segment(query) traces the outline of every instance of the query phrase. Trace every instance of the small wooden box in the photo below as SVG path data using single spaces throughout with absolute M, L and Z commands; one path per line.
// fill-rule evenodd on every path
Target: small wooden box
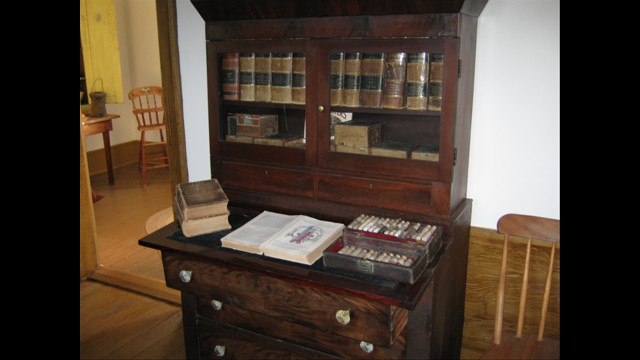
M 263 137 L 274 135 L 278 133 L 278 115 L 264 115 L 242 114 L 228 115 L 228 134 L 236 136 Z
M 382 138 L 382 128 L 383 122 L 366 120 L 353 120 L 335 124 L 335 144 L 353 147 L 367 148 L 379 144 Z

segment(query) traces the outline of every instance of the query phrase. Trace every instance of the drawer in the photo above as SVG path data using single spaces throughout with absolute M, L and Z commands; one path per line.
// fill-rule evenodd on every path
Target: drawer
M 251 334 L 241 330 L 235 330 L 214 326 L 201 322 L 198 325 L 199 337 L 200 359 L 295 359 L 299 360 L 308 359 L 324 359 L 331 358 L 330 356 L 311 350 L 297 348 L 259 335 Z
M 302 171 L 284 169 L 262 166 L 225 162 L 222 166 L 222 185 L 238 187 L 245 189 L 306 197 L 313 197 L 313 190 L 314 178 L 313 174 Z
M 310 286 L 304 282 L 256 273 L 235 265 L 190 258 L 165 251 L 163 258 L 167 286 L 183 291 L 217 300 L 237 308 L 265 315 L 280 321 L 286 321 L 314 329 L 382 346 L 390 346 L 405 326 L 408 318 L 408 310 L 363 298 L 351 296 Z M 180 279 L 181 274 L 191 272 L 187 282 Z M 338 311 L 347 316 L 341 317 L 342 323 L 336 317 Z
M 404 358 L 405 348 L 405 335 L 403 331 L 394 342 L 391 348 L 373 345 L 369 353 L 365 352 L 361 346 L 367 348 L 365 343 L 361 345 L 361 341 L 337 335 L 296 323 L 283 320 L 236 307 L 208 297 L 197 297 L 197 311 L 199 318 L 221 324 L 231 325 L 258 334 L 265 335 L 272 338 L 295 344 L 299 346 L 316 349 L 325 353 L 342 358 L 365 358 L 388 359 L 399 359 Z
M 392 182 L 362 178 L 355 178 L 326 175 L 320 175 L 318 183 L 318 197 L 322 200 L 326 200 L 340 203 L 355 204 L 419 213 L 429 213 L 431 205 L 431 186 L 403 183 Z

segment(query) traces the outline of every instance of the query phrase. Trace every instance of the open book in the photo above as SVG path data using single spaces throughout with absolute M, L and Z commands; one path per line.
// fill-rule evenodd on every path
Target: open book
M 302 215 L 287 215 L 265 211 L 246 224 L 225 236 L 221 240 L 222 246 L 234 249 L 281 259 L 304 264 L 311 265 L 321 257 L 324 250 L 334 241 L 341 236 L 344 225 L 339 223 L 324 221 Z

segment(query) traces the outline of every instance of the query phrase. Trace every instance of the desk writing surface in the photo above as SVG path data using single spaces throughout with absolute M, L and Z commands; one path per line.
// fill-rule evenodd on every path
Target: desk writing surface
M 433 271 L 439 264 L 439 259 L 446 250 L 441 250 L 428 269 L 432 271 L 426 271 L 417 282 L 411 285 L 336 269 L 325 268 L 321 258 L 310 266 L 221 247 L 220 237 L 246 223 L 250 218 L 232 214 L 228 217 L 233 229 L 214 233 L 201 235 L 189 238 L 184 236 L 177 224 L 173 222 L 139 240 L 140 245 L 160 250 L 176 252 L 205 258 L 215 261 L 222 261 L 269 273 L 278 276 L 288 277 L 324 288 L 331 287 L 342 292 L 349 292 L 412 310 L 416 306 L 418 301 L 432 279 Z

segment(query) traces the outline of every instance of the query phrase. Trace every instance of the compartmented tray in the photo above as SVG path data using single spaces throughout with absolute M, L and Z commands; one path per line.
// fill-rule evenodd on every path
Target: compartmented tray
M 442 246 L 442 227 L 436 226 L 434 231 L 426 241 L 422 241 L 405 237 L 398 237 L 387 234 L 370 232 L 354 229 L 345 229 L 342 237 L 338 239 L 323 252 L 323 262 L 325 267 L 345 270 L 410 284 L 415 283 L 431 262 Z

